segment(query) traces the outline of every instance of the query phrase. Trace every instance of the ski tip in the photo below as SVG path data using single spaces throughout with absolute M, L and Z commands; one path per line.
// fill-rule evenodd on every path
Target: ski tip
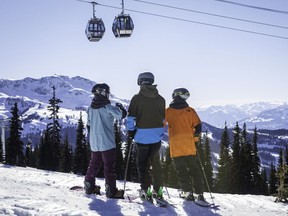
M 215 210 L 219 210 L 220 209 L 220 205 L 212 204 L 210 204 L 210 208 Z
M 73 186 L 68 189 L 70 190 L 75 190 L 84 189 L 84 187 L 82 186 Z

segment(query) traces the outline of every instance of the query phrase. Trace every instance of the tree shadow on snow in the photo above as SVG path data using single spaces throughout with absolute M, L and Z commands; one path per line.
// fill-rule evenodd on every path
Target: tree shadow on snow
M 203 207 L 199 206 L 196 204 L 190 201 L 186 201 L 186 199 L 183 203 L 183 208 L 187 215 L 208 216 L 215 216 L 219 215 L 220 216 L 220 214 L 219 214 L 215 211 L 218 211 L 209 207 Z
M 108 199 L 104 201 L 100 199 L 94 198 L 93 199 L 89 205 L 89 209 L 100 215 L 111 216 L 125 216 L 121 213 L 121 209 L 119 205 L 118 204 L 117 199 Z

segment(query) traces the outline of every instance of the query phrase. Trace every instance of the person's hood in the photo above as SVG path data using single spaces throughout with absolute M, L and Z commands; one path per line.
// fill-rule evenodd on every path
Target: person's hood
M 105 106 L 105 105 L 110 104 L 110 100 L 104 96 L 100 95 L 95 95 L 91 103 L 91 107 L 94 109 L 98 109 Z
M 158 92 L 157 87 L 156 89 L 157 85 L 143 85 L 140 87 L 140 91 L 139 93 L 146 97 L 152 97 L 150 98 L 157 97 L 159 95 Z
M 185 108 L 189 106 L 185 99 L 181 98 L 183 97 L 178 96 L 177 95 L 171 103 L 170 103 L 169 107 L 172 108 L 177 109 L 181 109 Z

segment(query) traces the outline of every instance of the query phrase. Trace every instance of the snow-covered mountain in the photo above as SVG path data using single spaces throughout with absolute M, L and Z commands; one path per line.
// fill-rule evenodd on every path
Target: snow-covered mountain
M 53 91 L 52 86 L 56 86 L 56 97 L 64 101 L 60 104 L 59 116 L 59 120 L 62 127 L 67 130 L 63 134 L 69 133 L 69 141 L 72 146 L 75 146 L 76 137 L 75 128 L 82 112 L 82 117 L 85 124 L 86 120 L 86 110 L 91 102 L 92 97 L 91 90 L 96 82 L 78 76 L 72 77 L 55 75 L 39 78 L 41 79 L 27 78 L 20 80 L 14 80 L 0 79 L 0 125 L 3 124 L 3 119 L 8 119 L 11 115 L 11 108 L 16 101 L 18 103 L 18 107 L 21 112 L 22 128 L 23 126 L 22 136 L 25 143 L 30 139 L 35 144 L 39 144 L 41 132 L 46 128 L 47 123 L 52 122 L 49 119 L 50 114 L 47 109 L 48 103 L 52 96 Z M 284 148 L 288 141 L 288 107 L 287 103 L 273 102 L 262 102 L 258 103 L 247 104 L 239 106 L 235 105 L 217 106 L 213 106 L 205 108 L 195 108 L 203 122 L 203 132 L 207 131 L 209 135 L 212 154 L 213 165 L 217 168 L 217 160 L 219 157 L 220 145 L 219 145 L 225 121 L 231 129 L 235 126 L 237 120 L 241 128 L 245 121 L 247 128 L 253 129 L 256 125 L 258 130 L 269 129 L 268 131 L 259 131 L 258 147 L 262 165 L 269 168 L 271 162 L 276 165 L 280 148 Z M 112 104 L 118 102 L 122 103 L 126 108 L 129 104 L 129 100 L 117 98 L 113 91 L 110 97 Z M 167 132 L 164 137 L 163 152 L 167 146 Z M 271 131 L 271 129 L 283 129 L 287 129 L 283 131 Z M 249 131 L 251 136 L 253 131 Z M 230 130 L 231 136 L 232 140 L 232 133 Z
M 22 113 L 22 119 L 24 123 L 24 133 L 32 132 L 35 130 L 41 130 L 45 127 L 48 114 L 47 110 L 48 101 L 52 96 L 52 86 L 56 86 L 56 97 L 62 100 L 60 112 L 61 122 L 64 126 L 77 123 L 81 112 L 86 110 L 91 101 L 91 89 L 97 83 L 88 79 L 78 76 L 71 78 L 67 76 L 53 75 L 36 79 L 28 77 L 20 80 L 16 80 L 0 79 L 0 119 L 4 119 L 9 117 L 12 106 L 16 100 L 19 108 Z M 234 127 L 237 120 L 241 126 L 245 121 L 248 128 L 268 129 L 272 130 L 279 129 L 288 129 L 288 104 L 284 102 L 258 102 L 241 105 L 235 105 L 213 106 L 202 108 L 196 108 L 201 120 L 216 127 L 223 128 L 226 120 L 228 127 Z M 124 106 L 128 106 L 129 100 L 117 98 L 112 92 L 111 99 L 112 103 L 121 102 Z M 85 115 L 83 119 L 85 120 Z
M 11 108 L 16 101 L 20 111 L 24 129 L 23 134 L 32 133 L 37 133 L 46 128 L 46 125 L 49 120 L 48 117 L 50 114 L 47 109 L 49 101 L 52 97 L 53 91 L 52 86 L 56 87 L 55 93 L 57 98 L 61 99 L 63 103 L 59 104 L 61 108 L 59 111 L 60 122 L 63 127 L 72 126 L 76 124 L 80 117 L 80 112 L 83 111 L 82 113 L 84 122 L 86 121 L 86 115 L 85 111 L 91 102 L 92 97 L 91 92 L 92 87 L 97 83 L 79 76 L 75 77 L 61 76 L 55 75 L 44 77 L 39 79 L 27 78 L 20 80 L 14 80 L 0 79 L 0 119 L 6 119 L 10 117 Z M 120 102 L 126 107 L 129 101 L 120 99 L 114 96 L 112 91 L 110 98 L 112 103 Z
M 247 128 L 253 129 L 255 126 L 259 129 L 268 129 L 272 130 L 281 129 L 288 129 L 288 106 L 287 102 L 257 102 L 241 105 L 231 105 L 217 106 L 213 106 L 202 108 L 196 108 L 200 117 L 203 121 L 208 123 L 216 127 L 223 128 L 226 120 L 228 127 L 234 127 L 238 120 L 239 125 L 246 123 Z

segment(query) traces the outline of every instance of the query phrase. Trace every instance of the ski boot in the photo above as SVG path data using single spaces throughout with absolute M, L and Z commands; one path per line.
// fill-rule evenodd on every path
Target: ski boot
M 165 200 L 164 201 L 163 194 L 163 187 L 161 187 L 157 190 L 159 191 L 157 192 L 154 190 L 153 189 L 152 196 L 155 201 L 156 201 L 156 205 L 161 207 L 165 207 L 170 204 Z
M 124 190 L 120 190 L 117 188 L 116 187 L 113 193 L 112 193 L 109 185 L 107 184 L 105 184 L 106 192 L 106 196 L 107 198 L 120 199 L 124 199 Z
M 195 196 L 194 198 L 193 192 L 187 192 L 180 190 L 179 193 L 179 197 L 184 199 L 188 201 L 195 201 Z
M 153 203 L 152 192 L 151 193 L 151 189 L 150 186 L 147 190 L 141 189 L 140 188 L 139 195 L 142 200 L 146 200 L 152 203 Z
M 84 185 L 85 193 L 88 195 L 92 194 L 101 195 L 100 191 L 101 187 L 97 185 L 93 185 L 89 182 L 88 181 L 84 181 Z

